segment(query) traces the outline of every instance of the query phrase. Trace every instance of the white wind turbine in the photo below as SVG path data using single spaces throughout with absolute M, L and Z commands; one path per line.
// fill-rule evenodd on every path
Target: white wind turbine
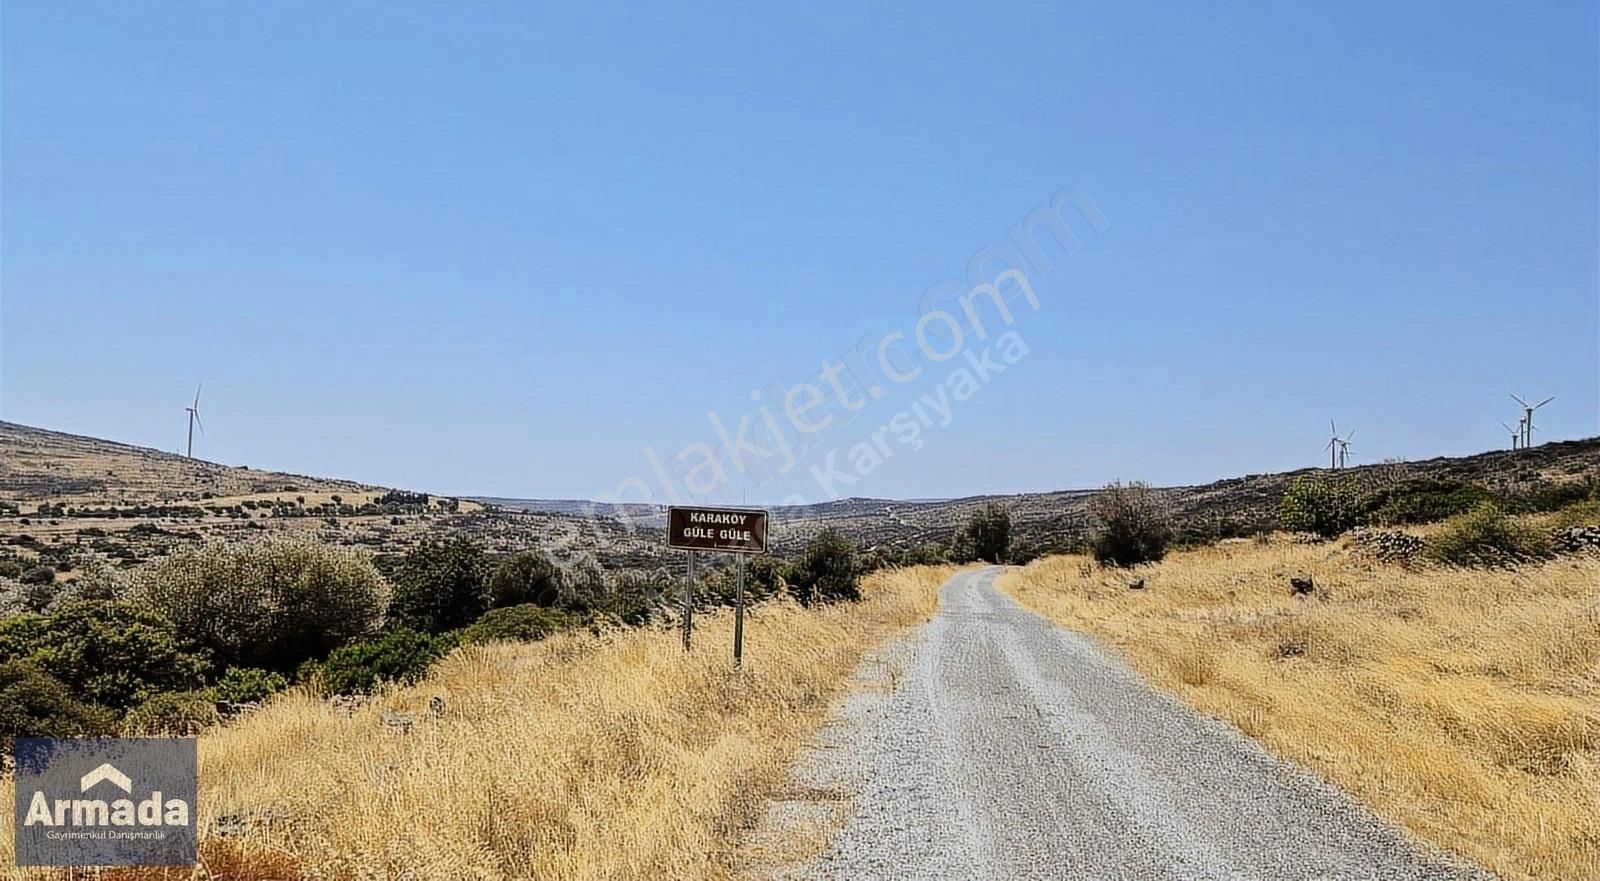
M 187 456 L 193 459 L 193 443 L 194 429 L 198 424 L 203 437 L 205 432 L 200 417 L 198 406 L 202 384 L 197 384 L 197 388 L 193 403 L 185 409 L 188 414 L 188 433 Z
M 1537 404 L 1531 404 L 1514 394 L 1510 396 L 1524 407 L 1524 415 L 1521 424 L 1523 429 L 1522 444 L 1523 449 L 1531 448 L 1531 442 L 1533 429 L 1533 414 L 1535 410 L 1553 401 L 1553 396 L 1542 401 Z

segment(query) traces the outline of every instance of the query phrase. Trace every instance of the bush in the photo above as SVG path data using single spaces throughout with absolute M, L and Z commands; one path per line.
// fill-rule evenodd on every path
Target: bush
M 1140 482 L 1124 483 L 1114 482 L 1107 485 L 1089 501 L 1089 508 L 1092 520 L 1091 548 L 1096 560 L 1105 564 L 1127 566 L 1162 560 L 1172 536 L 1171 517 L 1164 502 L 1147 484 Z
M 220 721 L 215 695 L 208 690 L 156 694 L 129 711 L 122 721 L 120 728 L 123 736 L 171 736 L 182 737 L 193 736 Z
M 1008 510 L 998 502 L 990 502 L 981 510 L 973 515 L 957 540 L 956 545 L 963 549 L 963 556 L 970 560 L 979 560 L 997 564 L 1005 562 L 1010 543 L 1011 523 Z
M 0 623 L 0 660 L 21 660 L 33 665 L 66 684 L 75 695 L 91 703 L 122 710 L 161 692 L 200 687 L 207 664 L 203 656 L 188 650 L 169 621 L 143 606 L 120 602 L 87 600 L 67 603 L 47 615 L 21 616 Z
M 625 570 L 607 575 L 603 594 L 594 599 L 589 611 L 598 615 L 602 615 L 632 626 L 638 626 L 647 623 L 661 605 L 665 594 L 673 588 L 676 579 L 663 570 L 648 571 Z
M 378 638 L 359 642 L 337 649 L 318 667 L 324 689 L 333 694 L 369 693 L 384 683 L 412 683 L 424 677 L 431 666 L 451 648 L 452 640 L 400 627 Z
M 815 603 L 860 599 L 859 572 L 855 558 L 856 546 L 836 530 L 830 527 L 823 530 L 810 541 L 792 573 L 791 590 L 797 600 L 804 605 Z
M 1294 532 L 1309 532 L 1325 538 L 1333 538 L 1363 523 L 1365 519 L 1361 495 L 1355 483 L 1343 477 L 1322 475 L 1302 475 L 1294 480 L 1285 492 L 1280 509 L 1280 524 L 1286 530 Z
M 229 667 L 217 682 L 214 688 L 216 700 L 234 703 L 258 703 L 288 687 L 288 680 L 283 674 L 259 668 Z
M 490 608 L 490 598 L 486 559 L 479 546 L 464 537 L 425 541 L 406 555 L 398 566 L 391 615 L 394 622 L 404 627 L 427 633 L 440 633 L 470 624 Z
M 78 700 L 67 686 L 36 666 L 22 661 L 0 661 L 0 752 L 10 755 L 15 737 L 88 737 L 109 735 L 115 731 L 116 717 L 112 711 Z
M 1369 494 L 1361 504 L 1368 521 L 1385 525 L 1403 525 L 1436 522 L 1466 512 L 1480 504 L 1494 499 L 1494 493 L 1479 486 L 1454 481 L 1429 478 L 1411 478 L 1383 487 Z
M 221 665 L 248 665 L 287 673 L 305 660 L 320 657 L 351 640 L 375 631 L 382 622 L 389 595 L 388 585 L 363 553 L 306 540 L 259 539 L 228 545 L 216 543 L 181 549 L 136 571 L 132 595 L 168 616 L 185 636 L 211 651 Z
M 583 625 L 586 619 L 573 614 L 530 603 L 491 610 L 459 633 L 462 644 L 480 644 L 494 642 L 534 642 L 551 634 Z
M 561 569 L 536 549 L 517 553 L 496 568 L 489 581 L 491 605 L 494 609 L 533 603 L 545 607 L 555 606 L 560 599 L 562 576 Z
M 21 572 L 20 579 L 24 584 L 33 585 L 47 585 L 55 583 L 56 571 L 48 565 L 38 565 Z
M 1428 540 L 1427 555 L 1436 561 L 1455 566 L 1479 566 L 1502 565 L 1548 557 L 1553 551 L 1548 534 L 1511 518 L 1493 503 L 1484 503 L 1467 513 L 1453 518 Z

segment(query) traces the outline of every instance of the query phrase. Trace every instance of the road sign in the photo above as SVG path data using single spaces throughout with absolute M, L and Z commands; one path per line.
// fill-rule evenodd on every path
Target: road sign
M 767 511 L 752 509 L 681 507 L 670 507 L 668 513 L 668 547 L 676 549 L 744 554 L 761 554 L 767 552 L 768 516 Z
M 735 667 L 742 666 L 743 643 L 745 555 L 766 553 L 768 537 L 768 514 L 765 510 L 746 509 L 684 507 L 668 507 L 668 547 L 688 551 L 688 578 L 685 584 L 682 613 L 684 650 L 690 651 L 693 626 L 693 594 L 696 552 L 703 551 L 738 554 L 735 625 L 733 653 Z

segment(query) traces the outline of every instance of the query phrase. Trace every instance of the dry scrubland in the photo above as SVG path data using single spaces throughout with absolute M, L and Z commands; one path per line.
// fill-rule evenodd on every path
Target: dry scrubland
M 104 872 L 106 878 L 409 878 L 714 879 L 733 875 L 735 846 L 866 651 L 893 632 L 932 616 L 948 566 L 877 572 L 863 581 L 864 601 L 806 610 L 785 601 L 754 608 L 747 621 L 746 668 L 741 674 L 730 670 L 731 614 L 697 616 L 696 650 L 685 657 L 678 632 L 668 629 L 558 636 L 533 645 L 501 645 L 458 651 L 425 683 L 395 692 L 350 716 L 304 694 L 290 694 L 236 724 L 201 737 L 201 829 L 227 816 L 235 834 L 203 837 L 201 868 L 195 872 Z M 409 734 L 383 722 L 386 709 L 414 715 Z M 0 837 L 0 865 L 11 864 L 11 835 Z M 435 696 L 446 700 L 437 718 L 427 708 Z M 13 793 L 0 785 L 0 803 L 9 804 Z
M 1019 601 L 1055 621 L 1106 638 L 1143 674 L 1193 705 L 1238 727 L 1276 752 L 1318 772 L 1421 837 L 1474 859 L 1509 879 L 1600 879 L 1600 673 L 1599 560 L 1569 558 L 1511 571 L 1408 570 L 1372 562 L 1340 545 L 1271 544 L 1235 543 L 1180 553 L 1134 572 L 1101 569 L 1078 557 L 1051 557 L 1004 575 L 999 585 Z M 1310 574 L 1319 588 L 1313 598 L 1292 598 L 1287 577 Z M 1135 576 L 1145 578 L 1145 590 L 1128 589 Z

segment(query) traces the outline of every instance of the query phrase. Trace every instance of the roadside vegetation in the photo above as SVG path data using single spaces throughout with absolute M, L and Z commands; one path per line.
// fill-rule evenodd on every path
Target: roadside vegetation
M 732 615 L 724 610 L 697 617 L 696 649 L 687 655 L 670 627 L 568 629 L 535 642 L 490 642 L 454 648 L 414 685 L 381 688 L 370 702 L 339 706 L 310 688 L 294 688 L 234 723 L 206 728 L 200 737 L 202 858 L 209 870 L 235 879 L 388 877 L 402 869 L 415 878 L 731 878 L 739 833 L 750 826 L 865 652 L 891 634 L 931 616 L 950 566 L 874 571 L 859 582 L 860 601 L 803 605 L 784 595 L 753 607 L 748 615 L 744 669 L 730 668 Z M 0 841 L 0 863 L 10 862 L 11 840 Z M 393 656 L 418 650 L 413 636 Z M 0 783 L 0 801 L 10 800 L 9 783 Z
M 1283 501 L 1284 525 L 1298 532 L 1175 550 L 1158 561 L 1121 569 L 1110 555 L 1059 555 L 1003 575 L 1000 586 L 1028 607 L 1066 626 L 1101 636 L 1152 681 L 1331 781 L 1421 837 L 1475 860 L 1508 879 L 1600 878 L 1600 572 L 1594 488 L 1566 489 L 1537 504 L 1496 499 L 1433 482 L 1369 493 L 1325 475 L 1322 483 L 1295 483 Z M 1421 551 L 1387 562 L 1370 553 L 1371 529 L 1326 542 L 1365 522 L 1420 523 L 1443 518 L 1406 539 Z

